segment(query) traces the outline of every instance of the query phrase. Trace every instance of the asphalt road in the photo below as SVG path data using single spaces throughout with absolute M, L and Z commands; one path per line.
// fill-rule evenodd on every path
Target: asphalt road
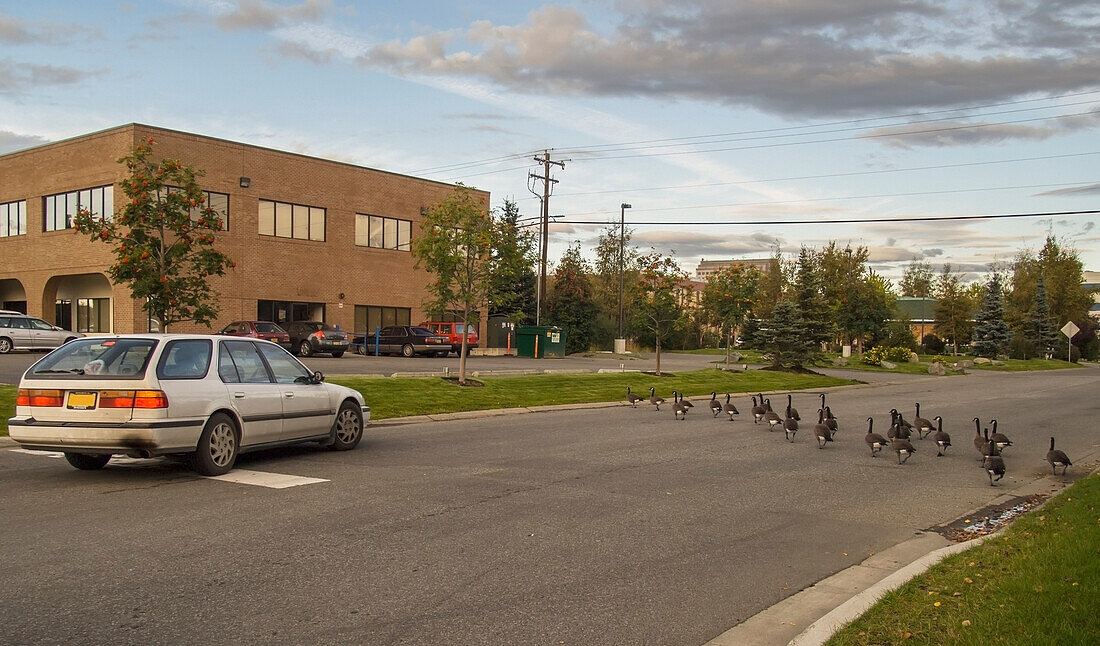
M 1014 487 L 1050 475 L 1043 458 L 1050 434 L 1076 462 L 1100 449 L 1095 431 L 1099 370 L 1089 368 L 1041 373 L 979 373 L 958 377 L 923 377 L 831 390 L 827 399 L 842 424 L 838 442 L 821 451 L 805 429 L 793 444 L 747 419 L 748 398 L 736 400 L 745 415 L 736 422 L 713 418 L 698 406 L 680 423 L 669 410 L 623 406 L 371 427 L 360 449 L 342 454 L 304 447 L 244 456 L 238 468 L 326 479 L 320 483 L 276 489 L 201 478 L 162 460 L 113 464 L 100 472 L 76 472 L 61 460 L 0 449 L 0 538 L 5 554 L 0 570 L 6 597 L 0 605 L 0 643 L 163 644 L 702 644 L 754 613 L 871 554 L 983 505 Z M 890 455 L 871 459 L 862 440 L 869 414 L 884 431 L 893 406 L 911 416 L 915 400 L 927 417 L 942 415 L 956 445 L 940 459 L 928 442 L 914 441 L 919 452 L 902 466 Z M 971 443 L 971 417 L 996 418 L 1015 444 L 1006 450 L 1007 478 L 991 489 Z M 805 420 L 818 403 L 814 394 L 794 394 Z

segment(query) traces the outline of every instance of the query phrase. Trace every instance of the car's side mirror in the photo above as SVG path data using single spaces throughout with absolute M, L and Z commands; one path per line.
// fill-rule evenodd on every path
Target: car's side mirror
M 323 383 L 324 379 L 323 373 L 319 371 L 315 371 L 311 378 L 311 383 L 316 384 Z

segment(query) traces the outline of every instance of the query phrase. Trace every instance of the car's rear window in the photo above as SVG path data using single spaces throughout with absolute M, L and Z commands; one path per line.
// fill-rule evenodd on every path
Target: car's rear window
M 409 332 L 413 335 L 418 336 L 435 336 L 436 334 L 430 330 L 422 327 L 411 327 Z
M 257 332 L 262 333 L 286 333 L 281 327 L 274 323 L 262 322 L 257 322 L 255 325 Z
M 135 338 L 87 338 L 72 341 L 62 346 L 34 364 L 27 374 L 28 378 L 73 378 L 100 379 L 104 378 L 139 379 L 144 377 L 150 356 L 158 344 L 157 339 Z

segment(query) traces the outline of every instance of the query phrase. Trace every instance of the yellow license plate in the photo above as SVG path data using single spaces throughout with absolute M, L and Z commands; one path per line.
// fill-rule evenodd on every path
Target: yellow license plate
M 96 408 L 97 392 L 71 392 L 68 394 L 67 405 L 68 409 L 89 410 Z

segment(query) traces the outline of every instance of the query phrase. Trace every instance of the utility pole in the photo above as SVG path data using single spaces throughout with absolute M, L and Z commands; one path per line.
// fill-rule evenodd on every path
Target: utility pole
M 565 161 L 552 161 L 548 150 L 544 150 L 543 155 L 534 157 L 535 161 L 543 165 L 543 176 L 531 172 L 528 177 L 543 181 L 540 258 L 538 298 L 536 325 L 541 325 L 541 317 L 546 297 L 547 257 L 549 212 L 549 200 L 552 185 L 559 181 L 550 177 L 550 168 L 552 164 L 564 169 Z

